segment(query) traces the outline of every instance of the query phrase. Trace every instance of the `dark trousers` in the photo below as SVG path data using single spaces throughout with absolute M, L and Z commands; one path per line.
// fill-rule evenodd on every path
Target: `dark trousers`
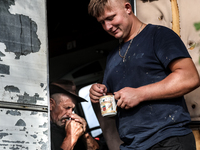
M 189 134 L 184 136 L 172 137 L 166 139 L 156 144 L 147 150 L 196 150 L 196 146 L 195 139 L 193 133 L 191 133 Z

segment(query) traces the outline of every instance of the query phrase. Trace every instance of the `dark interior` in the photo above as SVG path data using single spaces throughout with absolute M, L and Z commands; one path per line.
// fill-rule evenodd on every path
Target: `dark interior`
M 49 63 L 49 71 L 50 81 L 56 80 L 61 78 L 75 69 L 87 64 L 90 64 L 86 68 L 82 68 L 72 75 L 75 77 L 93 73 L 98 72 L 104 68 L 104 66 L 99 66 L 97 60 L 101 59 L 101 62 L 106 60 L 106 57 L 109 51 L 113 49 L 116 45 L 119 42 L 103 30 L 101 26 L 94 17 L 90 16 L 87 11 L 87 6 L 90 0 L 78 1 L 60 1 L 47 0 L 47 13 L 48 29 Z M 93 82 L 92 80 L 88 82 Z

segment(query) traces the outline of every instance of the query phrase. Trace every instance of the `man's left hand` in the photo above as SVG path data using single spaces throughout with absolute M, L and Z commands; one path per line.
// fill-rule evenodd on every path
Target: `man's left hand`
M 123 109 L 129 109 L 139 104 L 140 102 L 139 97 L 140 99 L 140 93 L 138 93 L 137 89 L 128 87 L 126 87 L 114 93 L 115 96 L 114 97 L 117 101 L 118 99 L 117 106 L 122 108 Z
M 86 128 L 87 124 L 84 118 L 81 117 L 76 114 L 71 114 L 70 116 L 72 120 L 76 120 L 75 121 L 80 123 L 84 126 L 83 127 L 84 132 L 86 132 Z

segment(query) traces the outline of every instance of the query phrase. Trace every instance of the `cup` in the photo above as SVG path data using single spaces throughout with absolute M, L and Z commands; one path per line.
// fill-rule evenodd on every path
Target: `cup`
M 103 116 L 111 117 L 116 115 L 117 113 L 117 107 L 114 97 L 114 95 L 107 95 L 100 97 L 99 101 L 101 110 L 102 117 Z

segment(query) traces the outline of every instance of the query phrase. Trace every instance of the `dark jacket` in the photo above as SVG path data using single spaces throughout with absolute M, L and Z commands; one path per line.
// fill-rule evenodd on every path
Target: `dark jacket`
M 61 128 L 56 125 L 57 124 L 51 123 L 51 150 L 63 150 L 60 147 L 66 135 L 65 130 L 64 128 Z M 86 150 L 86 149 L 83 142 L 80 140 L 78 140 L 74 148 L 74 150 Z

